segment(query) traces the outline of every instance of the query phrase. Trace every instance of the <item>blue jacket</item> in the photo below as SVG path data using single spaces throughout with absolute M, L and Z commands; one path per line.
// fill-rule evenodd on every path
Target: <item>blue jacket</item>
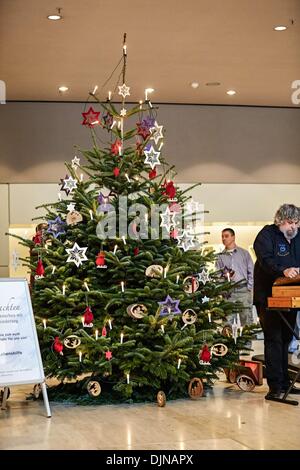
M 272 286 L 276 278 L 282 276 L 285 269 L 292 267 L 300 267 L 300 230 L 295 238 L 288 242 L 283 234 L 275 224 L 264 226 L 258 234 L 254 242 L 254 248 L 257 258 L 254 268 L 254 305 L 267 305 L 267 297 L 272 296 Z

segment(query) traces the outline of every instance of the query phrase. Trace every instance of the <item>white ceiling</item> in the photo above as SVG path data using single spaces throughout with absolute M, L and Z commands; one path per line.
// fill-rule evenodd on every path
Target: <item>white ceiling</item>
M 113 0 L 0 0 L 0 79 L 6 82 L 8 100 L 43 100 L 84 101 L 88 93 L 96 84 L 100 87 L 109 76 L 122 54 L 123 32 L 127 33 L 128 60 L 126 84 L 131 87 L 131 101 L 143 98 L 145 88 L 154 87 L 153 102 L 291 106 L 291 82 L 300 78 L 300 0 Z M 63 20 L 54 22 L 46 19 L 47 15 L 55 11 L 56 7 L 62 7 Z M 273 27 L 278 24 L 285 24 L 290 27 L 284 32 L 274 32 Z M 118 75 L 103 89 L 103 99 L 109 89 L 113 89 Z M 68 85 L 69 91 L 63 95 L 58 93 L 59 85 Z M 209 87 L 204 84 L 217 80 L 222 84 L 217 87 Z M 198 81 L 201 85 L 194 91 L 190 86 L 191 81 Z M 238 92 L 231 98 L 225 91 L 232 88 Z

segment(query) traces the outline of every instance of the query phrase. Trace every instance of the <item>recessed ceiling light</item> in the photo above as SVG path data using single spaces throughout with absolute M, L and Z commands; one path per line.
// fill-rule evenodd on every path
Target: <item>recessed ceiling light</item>
M 283 31 L 287 29 L 287 26 L 282 25 L 278 25 L 273 28 L 275 31 Z
M 69 88 L 65 86 L 60 86 L 59 88 L 59 92 L 63 93 L 67 91 L 68 91 Z
M 204 85 L 209 86 L 220 86 L 221 84 L 221 82 L 215 81 L 213 82 L 208 82 Z
M 197 89 L 199 87 L 199 83 L 197 82 L 193 82 L 189 85 L 194 89 Z
M 57 20 L 61 20 L 62 18 L 61 12 L 61 8 L 56 8 L 57 12 L 56 14 L 52 14 L 47 16 L 47 19 L 56 21 Z
M 236 94 L 236 91 L 234 90 L 228 90 L 226 93 L 231 96 Z

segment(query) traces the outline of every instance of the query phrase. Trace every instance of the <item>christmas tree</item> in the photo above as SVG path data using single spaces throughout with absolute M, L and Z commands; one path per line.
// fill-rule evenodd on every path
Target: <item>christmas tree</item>
M 121 103 L 112 103 L 112 93 L 102 102 L 96 88 L 89 96 L 96 104 L 88 102 L 83 114 L 83 124 L 91 133 L 93 148 L 82 151 L 85 164 L 76 155 L 70 163 L 66 163 L 67 173 L 61 180 L 61 190 L 68 197 L 43 206 L 46 215 L 33 240 L 21 240 L 30 250 L 30 256 L 22 261 L 30 268 L 32 298 L 46 377 L 55 377 L 62 383 L 76 382 L 76 393 L 81 397 L 88 395 L 99 396 L 101 391 L 117 399 L 153 399 L 159 390 L 170 396 L 186 396 L 190 381 L 197 377 L 196 386 L 191 382 L 190 396 L 202 390 L 202 381 L 211 386 L 218 371 L 238 363 L 239 352 L 250 336 L 237 322 L 231 327 L 223 327 L 228 315 L 236 311 L 238 307 L 226 299 L 226 294 L 232 287 L 230 282 L 206 267 L 214 261 L 214 253 L 204 251 L 203 233 L 197 233 L 197 218 L 203 218 L 203 208 L 184 191 L 175 186 L 175 173 L 162 156 L 164 133 L 163 126 L 158 123 L 157 108 L 150 102 L 147 89 L 145 101 L 128 108 L 125 97 L 130 96 L 130 88 L 126 83 L 126 67 L 127 51 L 124 37 L 120 79 L 116 87 Z

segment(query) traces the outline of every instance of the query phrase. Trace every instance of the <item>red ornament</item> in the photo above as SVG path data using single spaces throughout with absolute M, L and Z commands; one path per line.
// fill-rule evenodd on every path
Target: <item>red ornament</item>
M 119 139 L 115 139 L 117 140 L 112 144 L 111 145 L 111 153 L 116 156 L 120 155 L 122 150 L 122 143 Z
M 177 229 L 173 229 L 172 231 L 171 229 L 170 236 L 171 238 L 176 239 L 178 236 L 178 231 Z
M 109 360 L 112 358 L 112 352 L 111 351 L 107 351 L 105 354 L 106 359 Z
M 136 124 L 138 129 L 137 132 L 138 136 L 139 134 L 145 141 L 150 135 L 150 133 L 149 128 L 142 123 L 141 124 L 140 122 Z
M 96 261 L 96 263 L 97 267 L 101 268 L 102 267 L 106 267 L 105 262 L 105 252 L 101 251 L 100 251 L 97 256 Z
M 96 112 L 91 106 L 87 112 L 83 112 L 82 115 L 84 119 L 82 123 L 82 125 L 85 125 L 89 127 L 94 127 L 94 125 L 99 124 L 99 118 L 100 112 Z
M 157 175 L 156 169 L 155 168 L 153 169 L 148 173 L 149 179 L 154 179 Z
M 136 256 L 139 254 L 139 248 L 137 247 L 135 247 L 133 251 L 135 257 Z
M 105 326 L 102 328 L 102 337 L 106 337 L 107 335 L 107 330 Z
M 59 338 L 60 337 L 55 337 L 54 343 L 53 345 L 53 349 L 61 355 L 63 355 L 63 345 Z
M 208 348 L 208 347 L 206 343 L 203 347 L 203 348 L 199 355 L 199 360 L 207 363 L 209 362 L 211 358 L 211 354 Z
M 175 197 L 176 193 L 176 189 L 174 185 L 173 181 L 168 181 L 168 182 L 164 184 L 165 191 L 162 193 L 168 196 L 172 199 Z
M 41 231 L 37 231 L 35 235 L 32 240 L 33 240 L 34 244 L 37 245 L 42 245 L 43 239 L 43 232 Z
M 89 306 L 88 307 L 87 306 L 83 315 L 84 323 L 84 325 L 90 325 L 93 321 L 94 317 L 92 312 Z
M 115 177 L 119 176 L 120 172 L 120 169 L 117 167 L 115 167 L 113 171 Z
M 40 278 L 44 277 L 45 270 L 41 259 L 39 259 L 37 264 L 36 271 L 36 277 L 40 277 Z

